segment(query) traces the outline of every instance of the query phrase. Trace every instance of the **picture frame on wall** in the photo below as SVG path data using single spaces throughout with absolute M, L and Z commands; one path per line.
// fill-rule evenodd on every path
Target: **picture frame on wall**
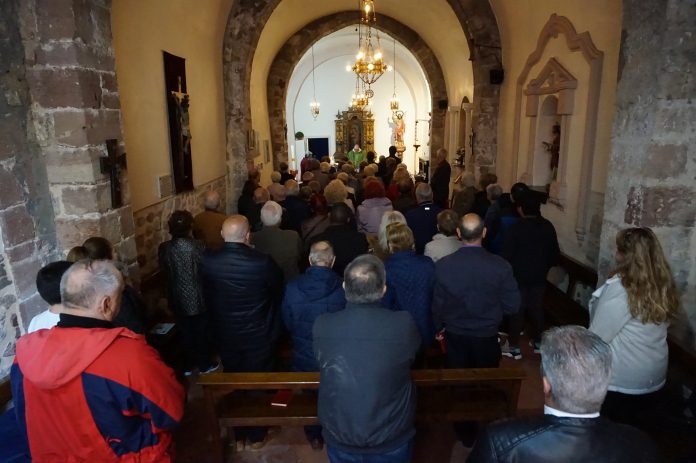
M 257 140 L 258 136 L 256 131 L 252 129 L 251 129 L 247 131 L 247 147 L 249 151 L 253 151 L 257 149 Z
M 264 140 L 264 158 L 266 163 L 270 163 L 271 161 L 271 149 L 270 140 Z

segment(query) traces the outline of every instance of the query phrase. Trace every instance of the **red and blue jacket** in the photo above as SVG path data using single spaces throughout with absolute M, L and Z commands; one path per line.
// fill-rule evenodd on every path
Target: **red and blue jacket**
M 17 344 L 15 362 L 10 372 L 18 427 L 27 436 L 33 462 L 174 462 L 172 431 L 183 416 L 184 392 L 171 370 L 160 359 L 156 351 L 146 344 L 144 337 L 124 328 L 56 328 L 40 331 L 21 337 Z

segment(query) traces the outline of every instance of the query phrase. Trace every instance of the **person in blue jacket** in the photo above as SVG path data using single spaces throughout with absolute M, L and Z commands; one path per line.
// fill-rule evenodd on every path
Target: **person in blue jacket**
M 346 302 L 341 277 L 331 269 L 336 259 L 331 243 L 325 241 L 318 241 L 311 246 L 309 257 L 310 266 L 303 275 L 291 280 L 287 285 L 281 308 L 284 323 L 292 338 L 293 349 L 292 356 L 292 367 L 294 371 L 313 372 L 319 371 L 319 365 L 314 355 L 312 329 L 317 317 L 325 313 L 335 312 L 344 309 Z M 323 448 L 322 430 L 321 426 L 305 426 L 305 433 L 314 450 L 319 450 Z
M 390 255 L 385 263 L 385 267 L 387 282 L 387 290 L 383 299 L 383 305 L 392 310 L 401 310 L 409 312 L 412 316 L 418 328 L 422 340 L 421 348 L 416 360 L 416 364 L 422 361 L 422 355 L 434 339 L 435 333 L 432 317 L 431 306 L 435 277 L 435 263 L 428 257 L 416 254 L 413 231 L 404 223 L 394 223 L 387 226 L 386 232 L 389 251 Z

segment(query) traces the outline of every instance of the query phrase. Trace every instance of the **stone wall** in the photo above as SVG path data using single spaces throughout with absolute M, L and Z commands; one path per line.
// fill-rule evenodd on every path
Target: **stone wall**
M 161 243 L 170 239 L 167 226 L 167 222 L 172 212 L 176 210 L 189 210 L 194 216 L 203 210 L 203 202 L 206 191 L 214 190 L 220 193 L 222 200 L 221 210 L 226 210 L 225 202 L 227 183 L 227 178 L 224 176 L 202 185 L 194 190 L 170 197 L 158 203 L 135 212 L 134 216 L 135 224 L 135 240 L 137 245 L 138 261 L 141 273 L 145 278 L 157 272 L 158 268 L 158 248 Z
M 102 235 L 111 240 L 133 275 L 138 275 L 132 214 L 128 206 L 115 210 L 111 209 L 108 179 L 99 171 L 99 157 L 106 154 L 104 141 L 109 138 L 122 139 L 118 91 L 116 83 L 111 35 L 111 2 L 107 0 L 7 0 L 0 3 L 0 159 L 0 325 L 0 376 L 4 375 L 14 353 L 14 341 L 25 329 L 32 317 L 45 308 L 34 285 L 37 270 L 44 264 L 59 257 L 89 236 Z M 127 182 L 124 174 L 125 195 L 124 203 L 128 205 Z
M 623 28 L 616 104 L 617 108 L 613 130 L 613 148 L 608 168 L 609 174 L 605 203 L 600 255 L 600 277 L 605 278 L 613 263 L 614 241 L 618 229 L 633 226 L 651 227 L 659 237 L 682 294 L 683 314 L 672 326 L 673 335 L 695 347 L 694 334 L 696 327 L 696 204 L 696 82 L 696 35 L 693 30 L 696 19 L 696 0 L 656 0 L 648 2 L 640 0 L 623 0 Z

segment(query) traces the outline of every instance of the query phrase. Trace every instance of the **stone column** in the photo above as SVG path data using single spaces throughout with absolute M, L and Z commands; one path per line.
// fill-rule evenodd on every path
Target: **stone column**
M 603 279 L 614 264 L 615 236 L 619 229 L 634 226 L 651 227 L 659 237 L 681 292 L 684 311 L 682 319 L 672 324 L 674 334 L 693 343 L 693 333 L 696 326 L 696 207 L 696 161 L 696 130 L 693 125 L 696 120 L 696 63 L 693 59 L 696 49 L 696 35 L 692 32 L 696 20 L 696 1 L 643 0 L 625 0 L 623 4 L 623 29 L 613 137 L 602 229 L 599 270 Z
M 3 57 L 0 70 L 0 225 L 2 232 L 0 243 L 0 375 L 4 374 L 14 352 L 14 340 L 26 327 L 33 316 L 47 307 L 37 294 L 34 282 L 37 270 L 44 264 L 65 255 L 70 247 L 80 244 L 89 236 L 102 235 L 113 243 L 120 259 L 130 267 L 130 276 L 138 278 L 132 213 L 129 205 L 127 178 L 123 174 L 126 206 L 116 210 L 111 209 L 110 185 L 107 177 L 100 172 L 99 157 L 106 155 L 104 141 L 110 137 L 122 140 L 118 91 L 116 81 L 111 33 L 111 2 L 107 0 L 7 0 L 0 3 L 0 53 Z

